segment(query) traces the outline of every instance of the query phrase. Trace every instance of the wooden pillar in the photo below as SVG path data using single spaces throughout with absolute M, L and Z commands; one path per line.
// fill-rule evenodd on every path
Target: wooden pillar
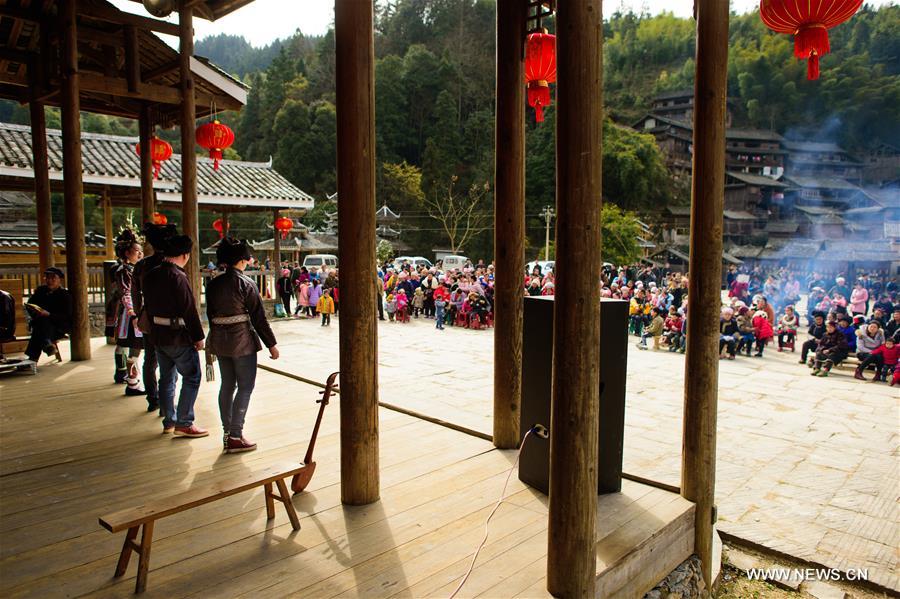
M 186 267 L 198 308 L 200 304 L 201 288 L 201 277 L 199 255 L 199 240 L 197 190 L 197 173 L 195 131 L 195 119 L 196 115 L 194 82 L 189 63 L 193 53 L 192 2 L 182 1 L 179 7 L 179 55 L 182 98 L 181 105 L 181 159 L 182 181 L 182 233 L 190 236 L 194 243 L 190 261 Z
M 598 488 L 598 438 L 600 351 L 601 198 L 602 71 L 602 17 L 600 0 L 568 0 L 557 5 L 557 130 L 556 153 L 557 176 L 556 271 L 550 447 L 549 540 L 546 588 L 554 595 L 566 597 L 594 596 L 596 572 L 595 529 Z
M 36 203 L 36 216 L 38 228 L 39 258 L 39 266 L 41 273 L 47 268 L 54 265 L 54 243 L 52 229 L 51 191 L 50 187 L 46 127 L 44 106 L 39 102 L 30 102 L 30 112 L 34 176 L 34 183 Z
M 222 224 L 222 233 L 225 238 L 229 235 L 229 227 L 230 229 L 229 221 L 229 214 L 227 209 L 223 209 L 221 218 Z
M 276 269 L 280 270 L 281 254 L 281 239 L 280 237 L 281 233 L 274 227 L 280 215 L 280 211 L 276 209 L 273 212 L 273 228 L 274 258 L 273 262 L 274 262 Z M 276 280 L 280 274 L 280 273 L 276 276 Z
M 104 189 L 101 198 L 101 202 L 103 210 L 104 220 L 104 228 L 106 259 L 115 259 L 114 244 L 115 246 L 112 216 L 112 208 L 111 201 L 108 190 Z
M 371 503 L 379 499 L 379 459 L 376 296 L 375 291 L 375 148 L 373 3 L 354 0 L 335 0 L 335 17 L 337 141 L 339 245 L 341 249 L 340 385 L 344 401 L 340 401 L 341 441 L 341 494 L 343 503 L 354 505 Z
M 710 588 L 712 575 L 716 444 L 719 321 L 721 301 L 725 156 L 725 127 L 728 41 L 728 3 L 717 0 L 696 0 L 697 25 L 696 64 L 694 103 L 693 162 L 689 277 L 688 295 L 690 299 L 685 370 L 682 469 L 681 487 L 683 496 L 696 504 L 695 551 L 700 558 L 706 585 Z
M 493 442 L 496 447 L 508 449 L 518 446 L 522 382 L 523 286 L 525 218 L 525 133 L 524 128 L 525 110 L 524 61 L 526 3 L 519 0 L 497 0 L 497 52 L 494 209 L 495 213 L 494 246 L 495 250 L 494 391 Z
M 76 10 L 76 0 L 63 0 L 60 9 L 60 18 L 63 32 L 61 47 L 61 68 L 62 80 L 61 107 L 66 245 L 66 285 L 72 294 L 73 314 L 71 336 L 71 356 L 73 361 L 89 360 L 91 356 L 88 305 L 88 280 L 86 260 L 84 206 L 83 200 L 79 85 Z
M 155 193 L 153 187 L 153 171 L 151 141 L 153 130 L 149 105 L 145 104 L 141 106 L 139 115 L 140 157 L 141 203 L 141 223 L 153 222 L 153 215 L 155 211 Z

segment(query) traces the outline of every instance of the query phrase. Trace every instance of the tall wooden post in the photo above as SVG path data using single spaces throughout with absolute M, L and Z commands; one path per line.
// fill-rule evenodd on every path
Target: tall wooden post
M 696 504 L 695 551 L 700 558 L 706 585 L 710 588 L 712 575 L 716 444 L 719 320 L 721 301 L 721 267 L 722 263 L 725 156 L 725 131 L 729 4 L 718 0 L 696 0 L 697 24 L 696 64 L 694 103 L 693 162 L 689 281 L 690 312 L 686 349 L 681 488 L 683 496 Z
M 227 209 L 223 209 L 221 218 L 222 228 L 222 235 L 226 238 L 229 234 L 230 225 L 229 220 L 229 214 Z
M 599 419 L 601 226 L 602 42 L 601 0 L 571 0 L 557 4 L 557 123 L 556 164 L 557 168 L 556 291 L 554 325 L 551 426 L 550 430 L 549 541 L 546 588 L 554 595 L 568 597 L 594 596 L 596 573 L 595 528 L 598 487 L 598 435 Z
M 41 273 L 47 268 L 54 265 L 54 244 L 52 228 L 51 192 L 50 188 L 45 113 L 43 104 L 36 102 L 30 102 L 30 113 L 36 206 L 36 215 L 38 228 L 39 258 L 39 266 Z
M 66 245 L 66 284 L 72 294 L 73 310 L 71 337 L 71 357 L 73 361 L 89 360 L 91 356 L 88 305 L 88 280 L 86 258 L 82 171 L 79 82 L 76 12 L 76 0 L 65 0 L 61 3 L 60 14 L 63 32 L 61 48 L 61 68 L 62 73 L 61 107 Z
M 104 189 L 101 197 L 101 201 L 104 218 L 104 228 L 106 259 L 114 259 L 115 255 L 114 248 L 115 243 L 112 218 L 112 207 L 108 189 Z
M 340 385 L 344 401 L 340 402 L 341 440 L 341 502 L 354 505 L 371 503 L 379 499 L 379 456 L 376 297 L 375 290 L 375 145 L 373 3 L 367 1 L 335 0 L 335 16 L 337 140 L 339 245 L 341 249 Z
M 494 240 L 496 277 L 495 281 L 494 384 L 493 442 L 496 447 L 508 449 L 518 446 L 522 382 L 523 289 L 525 216 L 525 137 L 524 126 L 525 112 L 523 55 L 525 39 L 526 3 L 519 0 L 497 0 L 497 53 L 494 206 L 495 218 Z
M 273 261 L 277 270 L 280 270 L 281 256 L 281 243 L 280 232 L 275 228 L 274 228 L 280 215 L 280 211 L 276 209 L 273 212 L 273 229 L 274 257 Z M 280 274 L 279 272 L 275 277 L 277 279 Z
M 153 173 L 151 140 L 153 129 L 149 105 L 145 104 L 141 106 L 139 117 L 140 169 L 141 191 L 141 223 L 153 222 L 153 215 L 155 211 L 155 196 L 153 186 Z
M 201 287 L 201 277 L 199 255 L 199 240 L 197 190 L 197 175 L 195 129 L 195 93 L 193 77 L 190 67 L 190 60 L 193 54 L 192 2 L 182 1 L 179 7 L 179 54 L 182 97 L 181 104 L 181 159 L 182 181 L 182 232 L 191 237 L 194 242 L 189 263 L 186 268 L 198 307 L 200 305 Z

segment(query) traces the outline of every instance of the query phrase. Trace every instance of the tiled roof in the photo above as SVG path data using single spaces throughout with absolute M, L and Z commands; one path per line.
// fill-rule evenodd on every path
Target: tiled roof
M 725 210 L 723 213 L 724 218 L 728 220 L 755 220 L 758 218 L 750 213 L 746 211 L 737 211 Z
M 833 143 L 804 141 L 788 140 L 784 140 L 783 144 L 786 149 L 796 152 L 818 152 L 841 153 L 847 153 L 841 147 Z
M 17 220 L 9 222 L 0 222 L 0 251 L 35 250 L 39 247 L 36 220 Z M 105 237 L 90 231 L 85 234 L 86 248 L 105 248 Z M 65 249 L 65 230 L 63 224 L 56 224 L 53 230 L 54 247 Z
M 314 198 L 295 186 L 272 168 L 271 163 L 260 163 L 226 160 L 220 161 L 219 171 L 213 170 L 213 160 L 198 156 L 197 182 L 198 202 L 203 204 L 268 208 L 313 208 Z M 104 185 L 136 188 L 140 186 L 139 158 L 134 150 L 139 138 L 91 133 L 82 133 L 82 161 L 84 182 Z M 0 123 L 0 175 L 33 179 L 31 139 L 31 132 L 28 126 Z M 181 156 L 175 153 L 171 159 L 163 163 L 159 180 L 154 182 L 159 202 L 180 203 L 181 191 Z M 51 179 L 62 180 L 62 138 L 60 130 L 50 129 L 47 133 Z
M 795 258 L 814 258 L 819 252 L 822 245 L 822 241 L 814 240 L 773 240 L 757 255 L 761 259 L 777 260 Z
M 788 233 L 795 233 L 799 227 L 799 223 L 790 221 L 771 221 L 766 223 L 765 230 L 768 233 L 779 233 L 783 234 Z
M 872 261 L 876 262 L 900 260 L 900 249 L 888 239 L 869 241 L 839 240 L 828 240 L 824 242 L 824 247 L 818 259 L 822 260 L 857 261 Z
M 873 188 L 864 188 L 864 193 L 870 197 L 879 205 L 885 208 L 890 208 L 895 209 L 900 208 L 900 188 L 895 187 Z
M 797 175 L 787 177 L 791 182 L 802 188 L 817 189 L 843 190 L 852 191 L 860 189 L 845 179 L 834 177 L 816 177 L 798 176 Z
M 784 183 L 767 176 L 758 175 L 733 171 L 727 171 L 727 176 L 731 177 L 741 182 L 762 187 L 786 188 L 788 186 Z

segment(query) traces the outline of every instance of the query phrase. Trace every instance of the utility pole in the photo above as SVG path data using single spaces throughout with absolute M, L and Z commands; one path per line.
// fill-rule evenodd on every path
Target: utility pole
M 552 219 L 555 215 L 555 210 L 549 206 L 545 206 L 541 214 L 545 221 L 545 245 L 544 260 L 548 262 L 549 258 L 550 225 Z

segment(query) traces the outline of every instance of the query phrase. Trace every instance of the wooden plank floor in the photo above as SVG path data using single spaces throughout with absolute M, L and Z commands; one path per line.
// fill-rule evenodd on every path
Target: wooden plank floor
M 498 498 L 515 452 L 494 450 L 489 442 L 388 410 L 380 411 L 382 500 L 369 506 L 349 507 L 340 505 L 338 397 L 326 412 L 317 446 L 318 469 L 306 493 L 293 497 L 303 529 L 293 532 L 282 509 L 272 523 L 266 520 L 262 492 L 245 493 L 160 520 L 156 525 L 147 596 L 339 597 L 447 597 L 455 588 L 484 532 L 484 521 Z M 123 537 L 99 528 L 98 515 L 190 488 L 191 483 L 225 478 L 252 468 L 302 457 L 315 416 L 317 389 L 274 374 L 260 371 L 245 434 L 259 443 L 259 451 L 237 455 L 221 454 L 215 384 L 204 383 L 197 404 L 197 423 L 212 430 L 209 438 L 190 440 L 162 436 L 160 420 L 144 411 L 144 398 L 125 398 L 112 382 L 112 351 L 95 339 L 93 361 L 44 366 L 36 377 L 23 375 L 0 377 L 0 593 L 4 597 L 127 597 L 133 592 L 136 559 L 123 579 L 111 579 Z M 675 494 L 626 481 L 622 493 L 602 497 L 598 510 L 598 596 L 638 597 L 692 552 L 693 506 Z M 547 499 L 520 483 L 513 473 L 506 500 L 491 521 L 489 539 L 460 597 L 545 597 Z

